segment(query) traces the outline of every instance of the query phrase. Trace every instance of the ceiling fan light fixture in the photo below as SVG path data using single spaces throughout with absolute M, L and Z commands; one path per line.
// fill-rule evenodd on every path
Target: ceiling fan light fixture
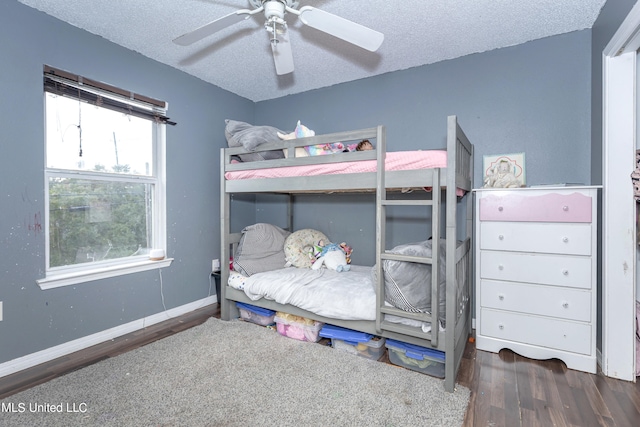
M 264 14 L 266 18 L 265 28 L 270 34 L 270 40 L 271 44 L 275 44 L 279 43 L 278 36 L 284 34 L 287 28 L 286 20 L 284 20 L 285 8 L 285 4 L 276 0 L 269 1 L 265 1 L 261 4 L 264 8 Z
M 265 28 L 271 35 L 270 39 L 271 43 L 278 43 L 277 36 L 285 33 L 287 29 L 287 25 L 285 21 L 276 17 L 271 17 L 265 24 Z

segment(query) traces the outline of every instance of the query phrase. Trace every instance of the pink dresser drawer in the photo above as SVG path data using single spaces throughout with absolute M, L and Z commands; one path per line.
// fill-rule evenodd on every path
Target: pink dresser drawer
M 592 197 L 576 192 L 561 194 L 553 192 L 538 194 L 520 194 L 510 193 L 501 195 L 499 191 L 494 194 L 489 194 L 479 199 L 479 221 L 516 221 L 539 222 L 563 222 L 586 223 L 592 222 Z

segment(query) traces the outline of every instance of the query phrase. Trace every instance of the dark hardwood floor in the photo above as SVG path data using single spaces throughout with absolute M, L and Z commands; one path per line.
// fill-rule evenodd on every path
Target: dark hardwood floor
M 471 389 L 470 403 L 466 414 L 464 426 L 626 426 L 640 426 L 640 383 L 627 382 L 606 377 L 601 373 L 593 374 L 567 369 L 563 362 L 556 359 L 542 361 L 532 360 L 505 349 L 497 354 L 476 350 L 474 344 L 468 343 L 456 382 Z
M 559 360 L 537 361 L 522 357 L 508 350 L 503 350 L 497 354 L 476 350 L 471 339 L 467 346 L 457 380 L 459 384 L 471 390 L 470 401 L 463 426 L 545 426 L 624 426 L 635 427 L 640 426 L 640 384 L 612 379 L 599 374 L 590 374 L 567 369 Z M 17 373 L 0 378 L 0 399 L 4 398 L 72 371 L 131 350 L 202 323 L 212 316 L 219 317 L 219 309 L 214 305 L 151 326 L 144 329 Z

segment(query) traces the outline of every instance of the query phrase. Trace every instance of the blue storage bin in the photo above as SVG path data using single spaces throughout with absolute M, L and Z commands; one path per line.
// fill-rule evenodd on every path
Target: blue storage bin
M 388 339 L 385 344 L 389 352 L 389 358 L 390 362 L 396 365 L 425 374 L 441 378 L 445 378 L 445 353 L 440 351 L 415 345 L 394 340 Z
M 264 326 L 272 325 L 276 322 L 274 320 L 276 312 L 272 310 L 267 309 L 240 302 L 236 302 L 236 306 L 238 307 L 240 313 L 240 317 L 244 320 Z
M 383 355 L 385 339 L 371 334 L 331 325 L 325 325 L 320 331 L 320 337 L 331 338 L 332 347 L 336 349 L 344 351 L 373 360 L 377 360 Z

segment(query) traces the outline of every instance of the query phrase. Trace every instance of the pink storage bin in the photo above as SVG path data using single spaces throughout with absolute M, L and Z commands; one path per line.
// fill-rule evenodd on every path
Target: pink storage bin
M 280 312 L 277 312 L 274 319 L 276 326 L 277 332 L 281 335 L 302 341 L 315 342 L 320 340 L 319 331 L 323 328 L 323 323 L 317 321 L 313 321 L 309 319 Z

